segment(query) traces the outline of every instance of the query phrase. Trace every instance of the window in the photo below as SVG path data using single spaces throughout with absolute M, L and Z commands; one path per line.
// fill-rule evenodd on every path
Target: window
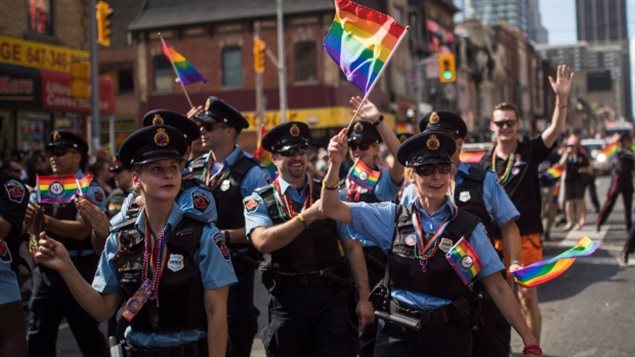
M 55 0 L 28 0 L 28 30 L 33 33 L 48 35 L 53 35 L 53 15 L 52 2 Z
M 118 80 L 118 93 L 130 93 L 134 91 L 134 86 L 133 71 L 130 69 L 119 69 L 117 74 Z
M 316 47 L 315 43 L 311 41 L 312 42 L 299 42 L 294 45 L 294 65 L 295 71 L 294 75 L 295 81 L 315 81 L 317 78 L 317 60 Z
M 172 85 L 174 76 L 173 71 L 169 62 L 162 54 L 160 55 L 154 56 L 153 60 L 154 70 L 154 85 L 155 91 L 160 92 L 168 92 L 172 90 Z
M 241 47 L 225 47 L 222 51 L 222 86 L 241 86 L 243 81 L 242 76 L 242 51 Z

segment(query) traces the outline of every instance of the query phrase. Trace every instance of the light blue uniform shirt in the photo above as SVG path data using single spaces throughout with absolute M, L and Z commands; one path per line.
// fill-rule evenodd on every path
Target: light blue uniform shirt
M 250 235 L 253 229 L 260 227 L 270 227 L 274 225 L 272 220 L 269 215 L 268 210 L 263 199 L 258 193 L 254 192 L 249 196 L 244 199 L 244 205 L 248 202 L 253 200 L 257 205 L 252 208 L 245 207 L 244 213 L 246 226 L 247 238 L 250 239 Z M 300 190 L 298 190 L 280 176 L 278 178 L 282 194 L 288 194 L 292 201 L 296 203 L 304 203 L 306 198 L 310 191 L 309 186 L 310 181 L 308 177 L 305 178 L 305 186 Z M 337 222 L 337 229 L 340 236 L 340 240 L 346 240 L 350 238 L 347 232 L 347 225 Z
M 201 277 L 204 290 L 209 290 L 232 284 L 237 281 L 230 258 L 225 259 L 219 248 L 214 242 L 214 236 L 219 235 L 220 231 L 215 227 L 206 224 L 203 229 L 197 256 L 197 262 Z M 106 241 L 104 249 L 101 255 L 92 285 L 94 289 L 103 294 L 122 293 L 118 273 L 114 260 L 119 244 L 116 233 L 111 233 Z M 206 337 L 206 332 L 202 330 L 191 330 L 167 333 L 157 333 L 137 332 L 128 327 L 124 336 L 134 345 L 139 347 L 156 348 L 170 347 L 197 341 Z M 184 217 L 184 212 L 174 204 L 168 218 L 165 236 L 170 236 L 173 228 L 177 226 Z M 145 215 L 139 214 L 134 226 L 141 235 L 145 235 Z M 146 303 L 154 303 L 153 300 Z
M 16 275 L 11 268 L 10 263 L 2 261 L 0 261 L 0 305 L 21 300 L 21 296 L 20 289 L 18 285 L 18 280 Z
M 395 184 L 392 180 L 390 174 L 390 169 L 384 169 L 381 173 L 378 181 L 373 190 L 373 193 L 379 201 L 390 201 L 394 200 L 400 189 L 400 185 Z M 363 235 L 356 231 L 349 225 L 348 228 L 348 234 L 354 239 L 360 242 L 363 247 L 371 247 L 376 246 L 373 241 L 364 237 Z M 348 197 L 346 195 L 346 188 L 340 190 L 340 199 L 348 201 Z M 349 172 L 350 177 L 351 172 Z
M 255 165 L 246 173 L 242 180 L 240 186 L 242 198 L 249 196 L 257 188 L 265 186 L 271 182 L 268 172 L 260 165 Z M 235 164 L 238 159 L 241 152 L 240 147 L 236 146 L 230 154 L 225 160 L 222 167 L 220 163 L 215 162 L 212 166 L 212 174 L 218 173 L 221 168 L 225 171 Z M 253 157 L 250 153 L 243 152 L 244 157 L 253 158 Z
M 351 209 L 351 225 L 354 229 L 370 239 L 385 252 L 390 251 L 394 238 L 394 224 L 397 205 L 391 202 L 369 204 L 362 202 L 357 203 L 348 203 Z M 484 226 L 480 222 L 470 235 L 469 241 L 481 261 L 481 269 L 476 278 L 481 279 L 504 269 L 503 265 L 485 233 Z M 430 310 L 449 305 L 452 301 L 426 294 L 400 289 L 391 289 L 391 296 L 403 306 L 419 310 Z M 412 203 L 419 210 L 423 228 L 426 233 L 433 233 L 446 221 L 448 216 L 454 213 L 454 208 L 447 197 L 444 205 L 430 216 L 420 208 L 418 200 Z
M 485 208 L 493 222 L 499 227 L 512 220 L 516 220 L 520 215 L 518 211 L 505 191 L 498 182 L 494 173 L 488 171 L 485 176 L 483 183 L 483 201 Z M 411 184 L 404 189 L 400 203 L 403 205 L 408 205 L 412 202 L 417 200 L 418 194 L 415 184 Z M 455 175 L 456 191 L 460 194 L 460 187 L 463 182 L 463 178 L 462 174 L 468 174 L 469 165 L 461 162 L 457 167 L 457 174 Z

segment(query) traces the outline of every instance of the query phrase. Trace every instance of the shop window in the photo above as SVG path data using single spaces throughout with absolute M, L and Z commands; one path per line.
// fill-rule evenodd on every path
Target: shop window
M 133 73 L 132 69 L 119 69 L 117 74 L 118 78 L 118 93 L 124 94 L 126 93 L 130 93 L 134 91 L 134 82 Z
M 30 32 L 44 35 L 53 35 L 53 4 L 54 0 L 28 0 L 28 29 Z
M 153 57 L 154 73 L 154 87 L 156 92 L 168 92 L 172 91 L 172 87 L 174 78 L 173 70 L 168 60 L 161 54 Z
M 314 42 L 311 41 L 307 42 L 299 42 L 294 45 L 294 65 L 295 71 L 294 75 L 295 81 L 315 81 L 317 78 L 317 61 L 316 46 Z
M 243 81 L 242 76 L 242 71 L 243 67 L 242 62 L 242 48 L 235 46 L 222 48 L 222 86 L 232 87 L 241 86 Z

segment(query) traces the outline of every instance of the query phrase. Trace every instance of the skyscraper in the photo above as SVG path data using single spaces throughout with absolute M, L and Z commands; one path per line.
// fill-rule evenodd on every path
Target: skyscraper
M 539 11 L 538 0 L 525 0 L 521 1 L 515 0 L 465 0 L 464 7 L 471 16 L 479 18 L 487 22 L 492 23 L 499 19 L 505 20 L 508 23 L 524 32 L 529 39 L 537 43 L 548 43 L 548 38 L 547 31 L 542 25 Z

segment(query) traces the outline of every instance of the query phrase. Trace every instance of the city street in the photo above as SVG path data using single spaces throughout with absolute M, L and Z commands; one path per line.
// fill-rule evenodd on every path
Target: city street
M 563 224 L 552 230 L 551 240 L 545 243 L 545 256 L 550 257 L 556 255 L 568 247 L 573 246 L 577 239 L 585 235 L 602 244 L 596 253 L 590 257 L 579 258 L 564 275 L 551 282 L 542 285 L 539 290 L 543 321 L 542 345 L 548 357 L 614 357 L 635 355 L 635 342 L 632 337 L 633 320 L 635 316 L 635 257 L 627 268 L 618 264 L 618 257 L 627 236 L 624 225 L 624 214 L 620 197 L 607 223 L 600 232 L 595 233 L 595 213 L 589 213 L 584 231 L 563 232 Z M 58 356 L 81 356 L 67 326 L 62 324 L 58 341 Z M 259 323 L 262 330 L 266 323 L 266 295 L 261 283 L 256 284 L 258 298 L 257 305 L 261 312 Z M 597 190 L 601 204 L 605 200 L 609 179 L 608 175 L 597 179 Z M 514 334 L 512 344 L 515 357 L 522 356 L 522 341 Z M 259 340 L 254 345 L 252 356 L 260 357 L 265 355 Z M 586 212 L 593 212 L 589 202 Z

